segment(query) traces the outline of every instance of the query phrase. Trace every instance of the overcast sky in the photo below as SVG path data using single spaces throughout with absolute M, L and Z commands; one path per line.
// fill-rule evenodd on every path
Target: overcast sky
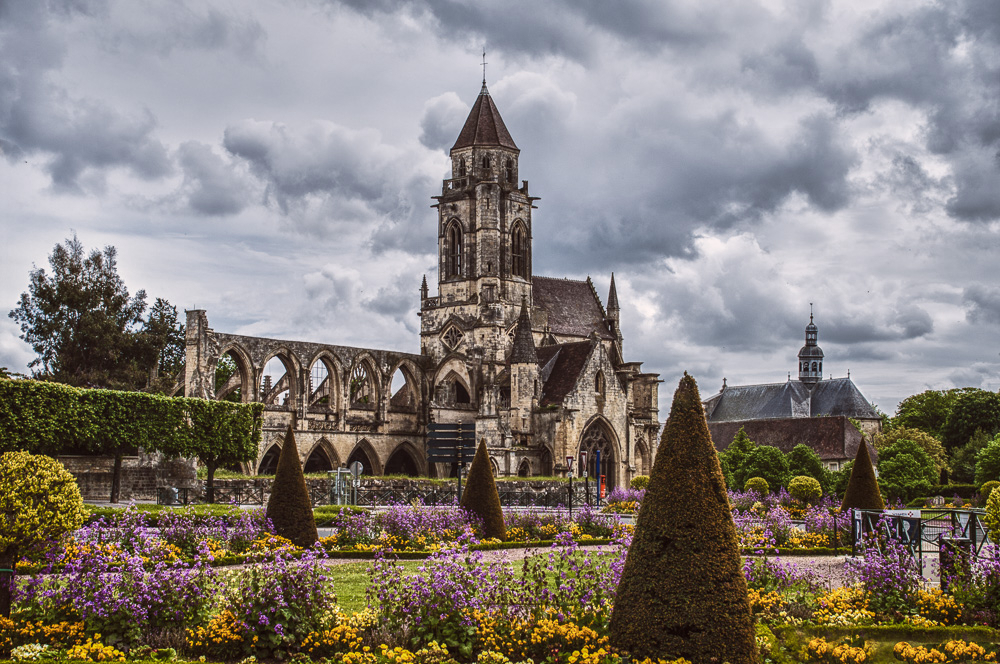
M 731 0 L 559 0 L 486 3 L 470 0 L 227 1 L 0 0 L 0 305 L 13 309 L 33 266 L 45 267 L 52 247 L 76 232 L 87 249 L 114 244 L 126 285 L 184 308 L 203 308 L 217 331 L 419 352 L 418 288 L 423 273 L 436 285 L 434 196 L 448 168 L 447 154 L 479 90 L 485 46 L 489 89 L 521 153 L 520 173 L 540 199 L 534 219 L 534 273 L 592 279 L 604 295 L 613 270 L 621 301 L 626 357 L 661 375 L 663 410 L 685 369 L 698 380 L 704 397 L 729 384 L 781 382 L 793 371 L 813 302 L 828 374 L 851 377 L 869 399 L 891 415 L 902 398 L 929 388 L 1000 387 L 1000 7 L 998 0 L 917 1 Z M 33 355 L 12 319 L 0 318 L 0 365 L 24 372 Z

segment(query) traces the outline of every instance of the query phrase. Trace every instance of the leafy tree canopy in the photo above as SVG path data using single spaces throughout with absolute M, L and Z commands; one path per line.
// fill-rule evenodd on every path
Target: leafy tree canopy
M 903 426 L 897 426 L 888 431 L 874 437 L 873 444 L 880 453 L 894 445 L 899 440 L 905 439 L 915 442 L 924 450 L 934 463 L 939 475 L 941 470 L 948 469 L 947 454 L 940 440 L 920 429 Z
M 176 322 L 176 309 L 164 300 L 157 300 L 147 320 L 142 319 L 146 309 L 146 292 L 141 290 L 131 296 L 117 270 L 117 251 L 112 245 L 86 254 L 81 241 L 75 236 L 55 246 L 49 257 L 51 274 L 41 267 L 31 270 L 28 290 L 21 295 L 17 307 L 8 315 L 20 325 L 22 339 L 31 345 L 38 356 L 30 363 L 35 377 L 78 386 L 126 389 L 139 389 L 147 384 L 151 370 L 160 364 L 176 366 L 183 348 L 183 334 Z M 161 359 L 162 351 L 169 346 L 171 350 Z
M 897 408 L 896 415 L 892 419 L 891 428 L 898 427 L 917 428 L 941 440 L 944 425 L 957 399 L 963 394 L 977 390 L 973 388 L 968 387 L 945 390 L 928 390 L 911 396 L 901 401 Z
M 788 454 L 790 477 L 806 476 L 816 480 L 824 490 L 828 490 L 831 482 L 830 473 L 826 468 L 817 453 L 807 445 L 799 443 Z
M 977 458 L 975 476 L 976 485 L 981 485 L 987 482 L 1000 480 L 1000 435 L 998 435 L 978 453 Z
M 742 426 L 728 447 L 719 455 L 724 464 L 725 471 L 729 472 L 724 476 L 730 488 L 742 490 L 745 483 L 752 475 L 747 475 L 742 471 L 750 454 L 759 446 L 751 440 Z
M 972 483 L 974 479 L 978 454 L 990 443 L 991 439 L 982 429 L 977 429 L 966 444 L 951 451 L 950 459 L 950 478 L 952 482 L 961 483 Z
M 776 447 L 765 445 L 761 445 L 750 453 L 742 469 L 742 475 L 748 479 L 752 477 L 760 477 L 766 480 L 772 491 L 776 491 L 781 487 L 787 486 L 790 476 L 788 457 Z
M 880 452 L 878 464 L 880 486 L 887 495 L 908 498 L 927 494 L 938 479 L 938 471 L 933 460 L 917 442 L 907 439 L 901 438 Z
M 941 439 L 949 450 L 966 444 L 978 428 L 982 429 L 989 437 L 1000 433 L 1000 394 L 988 391 L 975 389 L 958 395 L 943 427 Z

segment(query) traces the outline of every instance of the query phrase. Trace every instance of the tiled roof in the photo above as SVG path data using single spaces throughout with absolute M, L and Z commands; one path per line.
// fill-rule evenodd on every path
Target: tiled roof
M 537 351 L 540 369 L 540 378 L 543 384 L 540 405 L 559 405 L 577 384 L 593 346 L 592 341 L 583 341 L 539 347 Z
M 484 82 L 483 87 L 478 97 L 452 150 L 474 146 L 499 146 L 518 150 L 501 117 L 498 110 L 489 93 Z
M 535 347 L 533 340 L 530 319 L 525 298 L 522 302 L 522 307 L 516 327 L 509 363 L 537 363 L 538 360 Z
M 548 326 L 553 334 L 569 336 L 587 337 L 595 330 L 601 339 L 615 339 L 606 323 L 604 310 L 589 281 L 582 281 L 534 276 L 532 280 L 534 305 L 546 311 L 548 316 Z
M 849 377 L 819 381 L 812 385 L 795 380 L 790 380 L 784 383 L 726 387 L 719 393 L 704 401 L 709 423 L 784 418 L 829 416 L 844 416 L 860 419 L 879 419 L 878 415 Z

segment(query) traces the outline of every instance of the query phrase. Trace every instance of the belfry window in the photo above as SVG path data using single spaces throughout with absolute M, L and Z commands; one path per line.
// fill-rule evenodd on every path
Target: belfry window
M 458 177 L 464 177 L 466 174 L 466 162 L 464 158 L 459 160 L 458 171 Z
M 526 259 L 525 250 L 526 246 L 524 227 L 520 224 L 516 224 L 512 233 L 511 250 L 511 255 L 512 259 L 511 268 L 512 275 L 527 279 Z
M 484 156 L 482 160 L 482 168 L 485 169 L 489 169 L 490 167 L 490 159 L 488 156 Z
M 453 222 L 448 227 L 446 232 L 445 251 L 445 277 L 459 277 L 462 273 L 462 231 L 461 227 L 457 222 Z

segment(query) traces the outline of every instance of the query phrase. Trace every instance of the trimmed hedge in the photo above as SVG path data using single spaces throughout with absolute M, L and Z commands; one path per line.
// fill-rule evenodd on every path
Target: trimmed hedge
M 881 510 L 885 508 L 869 453 L 867 445 L 863 440 L 859 446 L 842 504 L 841 511 L 845 512 L 849 509 L 853 508 L 871 510 Z
M 759 655 L 733 519 L 720 463 L 710 436 L 695 379 L 685 373 L 677 388 L 663 433 L 619 584 L 610 622 L 610 645 L 638 659 L 674 659 L 680 657 L 696 662 L 728 662 L 732 664 L 757 664 Z
M 310 498 L 292 428 L 289 424 L 279 457 L 275 477 L 266 510 L 267 517 L 271 522 L 277 535 L 287 538 L 298 547 L 308 548 L 317 542 L 318 536 Z
M 498 493 L 486 445 L 484 438 L 479 445 L 468 473 L 467 484 L 462 495 L 460 505 L 480 518 L 483 523 L 482 539 L 494 538 L 502 540 L 506 538 L 506 528 Z
M 964 499 L 971 499 L 979 493 L 979 487 L 974 484 L 950 484 L 946 485 L 932 485 L 928 496 L 941 496 L 947 499 L 953 498 L 955 494 Z

